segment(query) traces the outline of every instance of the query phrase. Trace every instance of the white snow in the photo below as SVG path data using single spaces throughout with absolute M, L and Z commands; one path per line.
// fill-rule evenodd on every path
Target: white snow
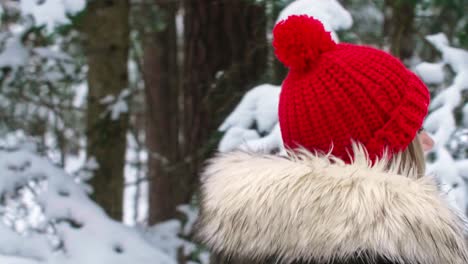
M 437 34 L 428 36 L 425 38 L 438 50 L 442 53 L 442 57 L 444 62 L 450 66 L 456 73 L 460 73 L 463 70 L 468 70 L 468 52 L 462 49 L 450 47 L 446 36 L 442 32 Z
M 454 79 L 452 84 L 433 98 L 430 108 L 432 111 L 428 116 L 425 122 L 425 126 L 428 131 L 434 134 L 434 138 L 436 143 L 436 147 L 444 147 L 449 140 L 452 134 L 456 129 L 456 123 L 453 111 L 462 103 L 462 91 L 468 87 L 468 52 L 463 50 L 450 47 L 444 34 L 437 34 L 426 37 L 443 55 L 444 60 L 436 65 L 427 63 L 425 68 L 429 67 L 434 72 L 425 72 L 428 74 L 436 75 L 435 69 L 441 65 L 447 65 L 454 70 L 457 74 Z M 464 62 L 459 59 L 464 57 L 467 61 Z M 444 70 L 439 67 L 440 72 Z
M 35 260 L 22 258 L 18 257 L 10 256 L 2 256 L 0 253 L 0 263 L 5 264 L 39 264 L 44 263 Z
M 183 224 L 177 220 L 169 220 L 148 228 L 142 228 L 141 231 L 145 238 L 153 245 L 160 249 L 166 254 L 176 260 L 179 255 L 181 251 L 184 256 L 189 256 L 194 252 L 198 252 L 197 246 L 193 243 L 189 242 L 181 237 L 189 237 L 192 233 L 194 224 L 198 216 L 198 208 L 190 205 L 181 205 L 176 208 L 185 215 L 186 219 Z M 202 251 L 203 255 L 209 254 L 210 253 Z M 201 262 L 204 263 L 208 264 L 208 262 Z
M 450 138 L 452 134 L 456 129 L 456 123 L 451 111 L 450 108 L 445 107 L 441 107 L 441 108 L 435 111 L 429 115 L 424 123 L 425 129 L 432 134 L 432 137 L 435 143 L 434 148 L 444 147 L 446 143 Z
M 173 259 L 177 259 L 178 253 L 178 249 L 182 247 L 186 250 L 188 250 L 184 253 L 188 253 L 194 250 L 195 245 L 184 240 L 176 236 L 180 231 L 182 227 L 180 221 L 176 220 L 170 220 L 148 228 L 144 232 L 146 238 L 151 244 L 156 245 L 160 248 L 162 252 L 169 256 Z
M 245 143 L 250 140 L 259 139 L 260 137 L 256 130 L 250 129 L 246 129 L 242 127 L 233 127 L 229 129 L 228 129 L 221 140 L 219 144 L 218 149 L 220 152 L 227 152 L 233 150 L 237 148 L 241 145 Z
M 188 236 L 192 231 L 199 214 L 199 210 L 195 207 L 190 205 L 181 205 L 177 207 L 178 211 L 182 212 L 185 216 L 187 218 L 182 231 L 182 234 Z
M 219 144 L 218 150 L 222 152 L 230 151 L 238 148 L 259 151 L 269 152 L 273 150 L 278 150 L 282 149 L 282 140 L 279 132 L 278 117 L 278 111 L 280 87 L 268 84 L 264 84 L 253 88 L 247 92 L 234 110 L 221 125 L 219 129 L 221 131 L 226 132 Z M 267 134 L 262 138 L 261 134 Z
M 109 104 L 113 102 L 114 100 L 115 102 L 115 96 L 113 95 L 106 95 L 106 96 L 101 99 L 100 98 L 100 103 L 103 104 Z
M 249 129 L 255 122 L 260 132 L 266 132 L 271 130 L 278 121 L 277 112 L 278 110 L 280 87 L 268 84 L 265 84 L 255 87 L 245 94 L 241 101 L 234 110 L 221 125 L 219 129 L 221 131 L 226 131 L 232 127 L 237 127 Z
M 468 52 L 462 49 L 450 47 L 447 37 L 442 33 L 432 35 L 425 37 L 442 55 L 442 61 L 438 63 L 428 63 L 424 62 L 418 65 L 415 70 L 427 84 L 442 84 L 444 79 L 443 68 L 445 65 L 449 66 L 456 74 L 451 85 L 446 88 L 435 96 L 432 101 L 430 108 L 431 112 L 428 116 L 425 122 L 425 128 L 432 134 L 435 141 L 435 152 L 438 159 L 433 163 L 428 165 L 428 171 L 437 175 L 442 183 L 442 187 L 448 193 L 449 201 L 465 213 L 467 212 L 468 190 L 465 181 L 462 179 L 468 180 L 467 175 L 467 160 L 454 160 L 446 147 L 452 147 L 450 143 L 457 130 L 457 126 L 454 112 L 462 103 L 462 94 L 464 90 L 468 88 Z M 468 120 L 468 107 L 465 105 L 462 109 L 463 116 L 462 121 L 466 127 Z
M 443 147 L 440 147 L 436 149 L 437 158 L 436 162 L 427 166 L 428 174 L 433 174 L 439 178 L 441 184 L 441 188 L 447 195 L 448 201 L 454 206 L 460 210 L 460 211 L 465 212 L 467 208 L 467 202 L 468 202 L 466 193 L 467 187 L 465 182 L 461 176 L 459 168 L 463 168 L 462 163 L 458 166 L 454 160 L 449 152 Z
M 34 0 L 21 0 L 20 3 L 21 12 L 23 16 L 32 16 L 37 26 L 45 26 L 48 31 L 52 31 L 57 25 L 68 24 L 70 22 L 66 14 L 75 14 L 85 8 L 86 3 L 85 0 L 46 0 L 42 1 Z
M 112 120 L 118 120 L 121 114 L 127 113 L 129 109 L 128 104 L 128 98 L 131 92 L 127 89 L 123 89 L 120 93 L 117 97 L 117 98 L 113 95 L 108 95 L 101 99 L 99 103 L 108 105 L 107 110 L 110 114 Z M 102 113 L 101 117 L 105 116 L 108 113 Z
M 449 44 L 449 43 L 448 39 L 444 33 L 439 33 L 435 34 L 426 36 L 426 38 L 433 46 L 439 50 L 440 50 L 448 46 Z
M 456 161 L 455 166 L 456 164 L 456 167 L 459 172 L 460 176 L 461 176 L 466 180 L 468 180 L 468 159 L 463 159 L 465 160 Z
M 121 114 L 129 112 L 128 111 L 128 105 L 126 101 L 124 100 L 119 100 L 114 104 L 112 105 L 110 109 L 111 115 L 111 119 L 114 120 L 118 120 Z
M 45 221 L 54 225 L 56 231 L 53 235 L 63 243 L 63 250 L 56 250 L 51 254 L 52 249 L 51 242 L 44 242 L 44 237 L 35 239 L 41 234 L 20 236 L 14 234 L 5 227 L 0 228 L 0 254 L 26 257 L 30 259 L 43 259 L 45 263 L 69 264 L 76 263 L 115 263 L 119 264 L 134 263 L 176 263 L 171 258 L 149 243 L 134 229 L 126 226 L 107 217 L 103 210 L 90 200 L 81 185 L 76 183 L 75 179 L 48 161 L 27 150 L 18 150 L 6 151 L 0 149 L 0 192 L 11 195 L 21 186 L 27 186 L 29 182 L 44 182 L 45 189 L 37 192 L 36 199 L 43 209 Z M 74 227 L 68 223 L 76 223 Z M 3 244 L 8 242 L 8 246 Z
M 453 111 L 457 106 L 459 106 L 462 100 L 461 90 L 463 90 L 459 87 L 455 85 L 452 85 L 441 92 L 432 99 L 432 104 L 431 102 L 430 110 L 432 110 L 436 109 L 440 107 L 444 107 L 448 109 L 449 111 Z
M 60 60 L 69 61 L 73 60 L 69 55 L 63 52 L 57 50 L 56 51 L 57 47 L 37 47 L 32 50 L 33 52 L 34 53 L 44 58 L 47 58 L 55 60 Z
M 29 56 L 29 52 L 23 44 L 19 35 L 16 35 L 11 37 L 6 41 L 5 46 L 0 55 L 0 68 L 5 67 L 10 67 L 15 68 L 25 65 Z
M 52 252 L 48 244 L 47 238 L 43 236 L 31 235 L 25 237 L 0 224 L 0 255 L 14 256 L 41 261 L 45 260 Z M 21 244 L 21 247 L 17 246 Z
M 416 66 L 414 70 L 415 72 L 425 83 L 430 84 L 439 84 L 443 83 L 445 77 L 444 70 L 444 63 L 434 63 L 422 62 Z
M 460 70 L 455 77 L 453 83 L 454 86 L 458 87 L 458 89 L 462 91 L 468 89 L 468 65 L 467 67 Z
M 284 148 L 279 123 L 277 123 L 274 128 L 267 136 L 257 139 L 249 140 L 243 143 L 240 147 L 240 149 L 249 151 L 266 153 L 277 152 L 281 152 Z
M 75 14 L 81 11 L 85 8 L 86 4 L 86 1 L 84 0 L 63 0 L 63 4 L 67 13 L 74 14 Z
M 72 88 L 75 92 L 75 96 L 73 100 L 73 106 L 78 108 L 79 107 L 83 106 L 85 104 L 88 91 L 88 86 L 86 82 L 83 82 L 83 83 L 73 86 Z

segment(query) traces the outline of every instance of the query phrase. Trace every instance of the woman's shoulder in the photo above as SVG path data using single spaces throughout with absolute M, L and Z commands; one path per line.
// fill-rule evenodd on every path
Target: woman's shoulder
M 243 152 L 221 154 L 209 162 L 202 176 L 201 214 L 197 226 L 197 233 L 201 241 L 213 251 L 230 256 L 239 256 L 254 260 L 275 256 L 288 263 L 296 259 L 308 261 L 327 260 L 350 260 L 350 256 L 387 259 L 402 263 L 420 263 L 431 264 L 450 263 L 457 264 L 468 263 L 468 257 L 463 218 L 447 204 L 434 181 L 427 177 L 418 178 L 409 170 L 403 173 L 384 160 L 372 164 L 363 153 L 355 153 L 355 160 L 351 165 L 330 156 L 302 151 L 298 154 L 282 157 Z

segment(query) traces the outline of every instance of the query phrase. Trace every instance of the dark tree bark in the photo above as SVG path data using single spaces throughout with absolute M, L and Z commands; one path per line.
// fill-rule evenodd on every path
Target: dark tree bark
M 128 124 L 128 114 L 122 114 L 114 121 L 108 111 L 108 106 L 100 101 L 108 95 L 112 95 L 116 98 L 128 85 L 127 67 L 129 44 L 129 5 L 128 0 L 112 0 L 102 1 L 88 1 L 88 6 L 80 27 L 84 37 L 84 45 L 89 68 L 87 77 L 89 88 L 87 102 L 87 157 L 95 157 L 100 167 L 95 172 L 90 184 L 94 187 L 93 197 L 107 212 L 114 219 L 122 220 L 123 194 L 123 171 L 125 162 L 126 136 Z
M 277 59 L 272 46 L 270 45 L 271 54 L 273 62 L 273 74 L 271 82 L 277 85 L 280 85 L 287 75 L 289 71 L 287 67 L 286 67 Z M 272 23 L 271 28 L 273 28 L 280 13 L 285 7 L 284 5 L 280 5 L 277 1 L 273 0 L 272 1 L 272 19 Z
M 185 59 L 183 91 L 185 151 L 186 158 L 189 162 L 187 185 L 193 190 L 197 179 L 196 177 L 202 161 L 211 154 L 218 141 L 215 131 L 225 117 L 233 108 L 243 94 L 260 80 L 265 71 L 267 58 L 266 21 L 265 10 L 263 4 L 242 0 L 235 1 L 227 0 L 185 0 Z
M 385 0 L 384 7 L 384 28 L 383 30 L 384 36 L 388 38 L 390 45 L 390 49 L 392 54 L 402 59 L 407 59 L 412 56 L 415 46 L 414 22 L 416 1 L 414 0 Z
M 213 135 L 221 121 L 237 102 L 243 93 L 261 79 L 266 67 L 267 46 L 266 35 L 266 23 L 264 7 L 251 1 L 209 0 L 189 0 L 181 1 L 184 5 L 184 26 L 183 67 L 179 71 L 177 60 L 177 40 L 175 16 L 179 7 L 177 1 L 151 0 L 148 2 L 156 6 L 157 25 L 164 25 L 143 33 L 144 53 L 143 70 L 146 89 L 148 122 L 146 131 L 147 143 L 151 153 L 149 161 L 150 193 L 150 210 L 149 223 L 155 223 L 177 216 L 176 207 L 181 204 L 189 203 L 196 188 L 199 165 L 215 147 L 217 140 Z
M 150 201 L 149 225 L 172 218 L 176 215 L 176 205 L 186 201 L 186 197 L 190 192 L 184 182 L 184 177 L 188 176 L 181 171 L 181 166 L 179 146 L 179 121 L 180 117 L 179 98 L 179 83 L 177 53 L 176 13 L 179 7 L 179 1 L 155 0 L 147 0 L 140 11 L 143 16 L 145 26 L 141 27 L 143 50 L 143 75 L 145 83 L 146 111 L 147 120 L 146 125 L 146 142 L 148 149 L 148 175 L 150 183 L 149 203 Z M 152 20 L 154 26 L 147 27 Z
M 206 157 L 210 156 L 218 140 L 214 133 L 222 120 L 238 101 L 243 94 L 260 80 L 266 69 L 269 44 L 266 39 L 266 31 L 267 21 L 264 6 L 250 1 L 244 1 L 216 0 L 218 1 L 202 0 L 197 1 L 185 0 L 185 61 L 183 90 L 184 94 L 184 118 L 185 152 L 190 160 L 188 170 L 190 178 L 186 179 L 188 185 L 194 188 L 201 163 Z M 211 263 L 217 263 L 219 257 L 212 253 Z

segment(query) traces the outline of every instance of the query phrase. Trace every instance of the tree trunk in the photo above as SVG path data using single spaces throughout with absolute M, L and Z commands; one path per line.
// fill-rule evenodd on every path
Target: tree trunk
M 265 13 L 263 5 L 249 1 L 209 0 L 196 1 L 188 0 L 184 1 L 184 66 L 182 75 L 178 73 L 177 54 L 177 42 L 175 16 L 178 6 L 176 1 L 152 0 L 157 6 L 158 25 L 164 25 L 143 34 L 144 44 L 144 75 L 148 110 L 147 143 L 151 153 L 149 161 L 150 189 L 150 223 L 155 223 L 177 216 L 176 207 L 181 204 L 189 203 L 196 187 L 199 164 L 214 148 L 218 141 L 212 135 L 221 121 L 234 106 L 245 91 L 253 86 L 262 76 L 265 70 L 267 50 Z M 181 75 L 183 83 L 176 82 Z
M 415 0 L 385 0 L 384 7 L 384 29 L 383 27 L 384 36 L 388 38 L 390 45 L 390 50 L 392 54 L 402 59 L 407 59 L 411 57 L 415 48 L 414 27 L 415 10 L 416 2 Z
M 184 131 L 186 160 L 189 160 L 187 183 L 191 190 L 195 188 L 196 178 L 201 162 L 212 153 L 218 141 L 219 136 L 214 133 L 221 122 L 233 108 L 245 91 L 251 88 L 261 80 L 266 69 L 268 44 L 266 38 L 266 20 L 264 4 L 253 1 L 211 0 L 185 0 L 185 54 L 183 93 L 184 105 Z
M 176 206 L 187 200 L 186 196 L 190 194 L 183 178 L 188 176 L 180 171 L 180 167 L 184 164 L 180 161 L 179 142 L 179 118 L 180 112 L 178 104 L 179 94 L 177 51 L 176 14 L 179 7 L 179 1 L 155 0 L 147 0 L 141 12 L 146 22 L 155 21 L 154 26 L 150 28 L 144 26 L 142 31 L 143 51 L 143 75 L 145 83 L 146 111 L 147 118 L 146 129 L 146 142 L 148 149 L 148 171 L 150 183 L 149 201 L 150 205 L 149 218 L 149 225 L 172 218 L 176 215 Z
M 287 75 L 289 70 L 288 69 L 288 68 L 284 66 L 284 64 L 277 59 L 273 49 L 272 45 L 270 45 L 271 55 L 271 59 L 273 63 L 272 72 L 273 70 L 272 79 L 270 82 L 276 85 L 281 85 L 281 84 Z M 278 18 L 280 13 L 285 7 L 285 5 L 279 3 L 275 0 L 271 0 L 272 2 L 272 16 L 270 19 L 272 20 L 272 24 L 270 28 L 274 28 L 276 21 Z
M 80 28 L 84 36 L 84 45 L 89 66 L 87 79 L 89 87 L 87 102 L 87 158 L 94 157 L 99 165 L 90 182 L 94 189 L 93 197 L 107 212 L 113 218 L 118 220 L 122 219 L 123 195 L 123 172 L 125 163 L 126 135 L 128 124 L 128 113 L 122 113 L 114 121 L 109 111 L 109 105 L 102 102 L 103 97 L 111 95 L 117 98 L 128 85 L 127 67 L 129 44 L 129 5 L 128 0 L 111 0 L 88 1 L 88 6 Z

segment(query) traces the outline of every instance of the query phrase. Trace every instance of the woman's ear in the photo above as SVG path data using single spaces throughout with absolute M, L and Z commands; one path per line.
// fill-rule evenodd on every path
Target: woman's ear
M 432 150 L 432 149 L 434 145 L 434 140 L 430 137 L 428 133 L 424 131 L 423 131 L 417 135 L 421 143 L 424 152 L 428 152 L 428 151 Z

